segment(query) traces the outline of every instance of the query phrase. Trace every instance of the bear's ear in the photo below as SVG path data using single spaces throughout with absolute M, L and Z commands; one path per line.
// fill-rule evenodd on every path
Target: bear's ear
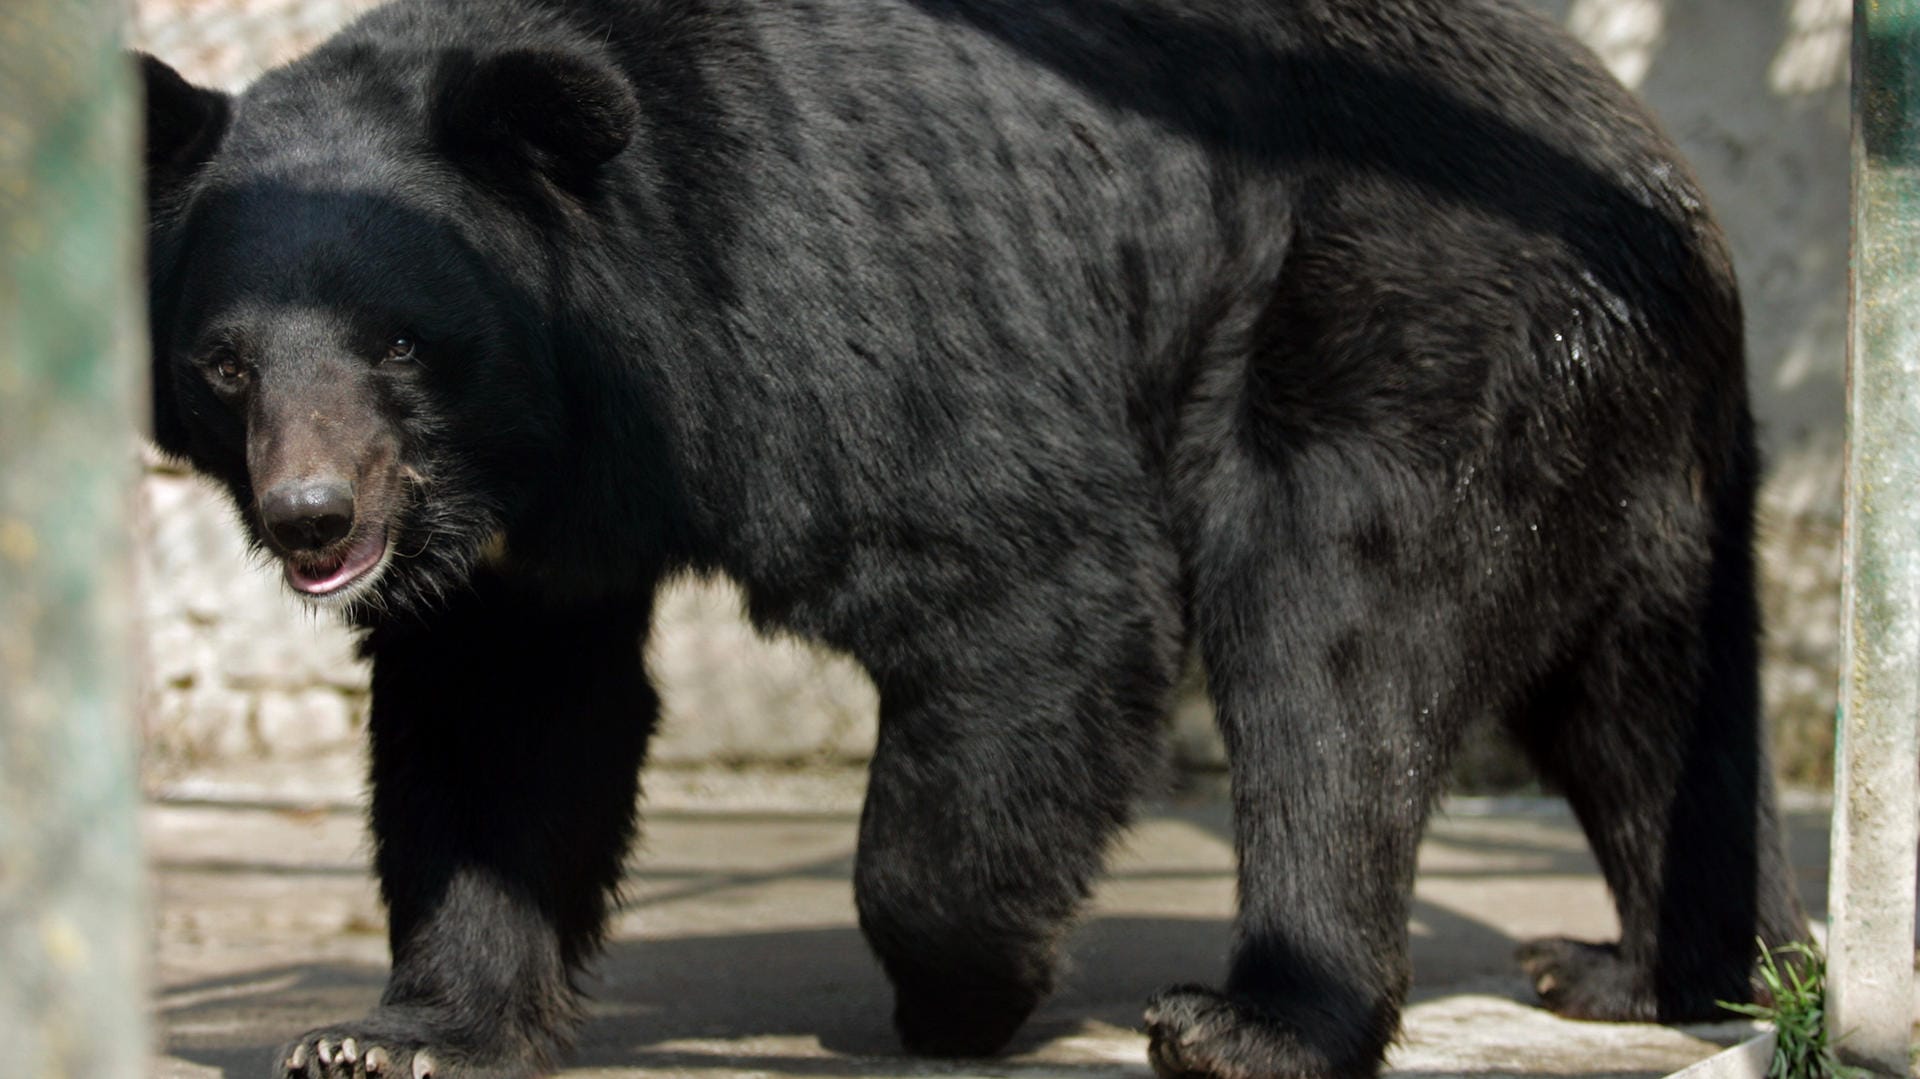
M 136 55 L 142 70 L 146 104 L 145 167 L 149 207 L 166 199 L 211 159 L 224 136 L 231 113 L 231 98 L 225 93 L 193 86 L 162 60 L 140 52 Z
M 590 184 L 598 168 L 627 146 L 641 117 L 631 84 L 616 71 L 593 60 L 551 50 L 519 49 L 482 56 L 459 51 L 444 56 L 436 73 L 432 94 L 433 139 L 443 152 L 462 165 L 504 177 L 536 171 L 562 186 L 578 190 Z

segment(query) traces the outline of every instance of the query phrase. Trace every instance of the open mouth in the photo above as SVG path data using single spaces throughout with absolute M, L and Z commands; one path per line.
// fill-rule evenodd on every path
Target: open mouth
M 383 528 L 362 537 L 337 554 L 319 559 L 287 558 L 283 561 L 285 579 L 290 587 L 308 597 L 325 597 L 338 593 L 366 577 L 382 564 L 388 548 L 387 531 Z

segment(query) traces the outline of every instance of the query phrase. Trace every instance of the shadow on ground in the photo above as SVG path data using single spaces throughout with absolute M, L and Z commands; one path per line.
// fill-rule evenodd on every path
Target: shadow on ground
M 672 1071 L 726 1070 L 751 1061 L 751 1070 L 796 1075 L 897 1074 L 910 1060 L 900 1054 L 889 1027 L 890 992 L 856 929 L 832 928 L 617 942 L 610 948 L 590 989 L 595 1001 L 572 1066 Z M 1107 917 L 1084 924 L 1071 945 L 1072 965 L 1061 991 L 1042 1008 L 1009 1049 L 1015 1057 L 1032 1055 L 1095 1024 L 1125 1030 L 1139 1026 L 1141 1006 L 1149 993 L 1163 985 L 1217 976 L 1225 965 L 1231 926 L 1225 919 Z M 374 965 L 323 963 L 283 966 L 170 986 L 159 1017 L 163 1028 L 247 1034 L 234 1044 L 207 1047 L 199 1033 L 170 1048 L 180 1058 L 243 1076 L 270 1065 L 277 1045 L 315 1024 L 360 1013 L 377 999 L 386 971 Z M 1507 970 L 1512 939 L 1432 904 L 1421 904 L 1415 917 L 1432 931 L 1415 941 L 1416 964 L 1424 951 L 1483 951 L 1491 969 Z M 770 1038 L 815 1040 L 831 1057 L 732 1054 L 688 1047 L 686 1041 L 760 1042 Z M 1513 999 L 1524 999 L 1526 986 L 1516 973 L 1507 978 Z M 1049 1073 L 1061 1072 L 1066 1062 L 1050 1060 L 1038 1066 Z M 940 1072 L 923 1061 L 911 1061 L 914 1072 Z M 1004 1061 L 995 1070 L 1020 1071 Z

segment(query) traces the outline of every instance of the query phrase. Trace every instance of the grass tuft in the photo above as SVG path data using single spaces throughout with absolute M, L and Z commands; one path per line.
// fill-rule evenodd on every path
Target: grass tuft
M 1775 1031 L 1776 1041 L 1767 1079 L 1866 1079 L 1872 1072 L 1840 1063 L 1835 1052 L 1835 1041 L 1829 1036 L 1825 1006 L 1825 961 L 1818 949 L 1797 941 L 1771 950 L 1761 943 L 1758 976 L 1770 999 L 1768 1003 L 1719 1003 L 1724 1009 L 1768 1023 Z

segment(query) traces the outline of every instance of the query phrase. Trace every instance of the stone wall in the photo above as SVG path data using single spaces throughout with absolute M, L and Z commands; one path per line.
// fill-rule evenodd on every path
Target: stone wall
M 1830 755 L 1837 641 L 1839 482 L 1847 249 L 1847 0 L 1540 0 L 1541 9 L 1579 34 L 1652 104 L 1695 165 L 1730 232 L 1748 303 L 1753 385 L 1772 464 L 1763 513 L 1770 634 L 1766 683 L 1784 769 L 1796 780 L 1823 780 Z M 297 756 L 351 743 L 364 719 L 366 674 L 345 634 L 289 599 L 273 574 L 248 560 L 229 512 L 202 483 L 155 466 L 142 493 L 143 632 L 153 646 L 145 697 L 153 765 L 161 771 L 212 758 Z M 852 665 L 793 644 L 758 640 L 738 617 L 738 596 L 722 585 L 680 585 L 663 600 L 651 661 L 667 704 L 667 725 L 654 757 L 668 763 L 804 762 L 863 758 L 872 745 L 875 702 L 872 688 Z M 237 88 L 263 68 L 308 48 L 366 4 L 365 0 L 138 0 L 133 39 L 205 83 Z M 1177 723 L 1177 754 L 1199 766 L 1220 760 L 1203 701 L 1188 700 Z M 1512 759 L 1498 750 L 1476 753 L 1467 770 L 1488 781 L 1513 775 Z

